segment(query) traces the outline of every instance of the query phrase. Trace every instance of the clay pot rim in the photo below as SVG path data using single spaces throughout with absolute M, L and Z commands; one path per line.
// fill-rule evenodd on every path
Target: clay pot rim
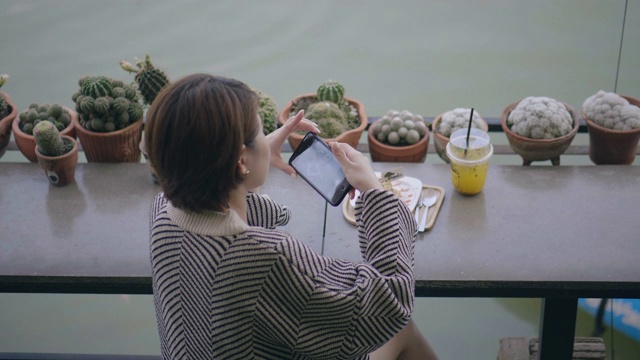
M 49 160 L 50 161 L 58 159 L 69 156 L 76 151 L 77 151 L 78 145 L 78 144 L 77 140 L 67 135 L 61 135 L 62 138 L 70 141 L 74 144 L 71 150 L 64 154 L 57 156 L 50 156 L 44 155 L 39 152 L 37 144 L 35 147 L 35 152 L 37 156 L 45 160 Z
M 59 133 L 62 135 L 68 135 L 76 127 L 75 125 L 74 118 L 77 118 L 78 114 L 73 110 L 65 106 L 61 106 L 70 113 L 71 119 L 70 123 Z M 12 126 L 14 133 L 18 132 L 27 139 L 34 140 L 33 134 L 32 136 L 22 131 L 19 126 L 20 120 L 18 115 L 12 122 Z
M 402 149 L 405 150 L 412 150 L 423 147 L 424 143 L 429 141 L 430 136 L 430 132 L 427 126 L 426 131 L 424 136 L 420 140 L 414 144 L 401 146 L 396 146 L 388 145 L 378 140 L 373 136 L 371 131 L 368 131 L 367 137 L 369 142 L 374 142 L 378 146 L 383 149 L 390 151 Z M 382 120 L 378 119 L 371 124 L 371 126 Z
M 614 134 L 629 134 L 633 133 L 640 132 L 640 128 L 633 129 L 629 130 L 618 130 L 607 128 L 596 123 L 588 118 L 585 113 L 583 109 L 581 109 L 581 113 L 582 117 L 587 125 L 596 129 L 603 132 Z M 619 95 L 627 100 L 630 104 L 640 108 L 640 100 L 632 97 L 623 95 Z
M 505 134 L 522 142 L 526 142 L 540 144 L 550 144 L 563 143 L 563 142 L 573 138 L 578 132 L 580 124 L 580 119 L 576 110 L 567 103 L 560 101 L 569 112 L 573 119 L 574 124 L 572 130 L 568 133 L 559 137 L 551 139 L 534 139 L 523 136 L 516 133 L 509 128 L 506 123 L 507 118 L 510 113 L 523 99 L 508 104 L 503 110 L 501 116 L 501 126 Z
M 368 119 L 365 112 L 363 103 L 355 99 L 345 96 L 344 99 L 354 106 L 358 112 L 360 119 L 360 125 L 356 128 L 351 129 L 344 132 L 334 138 L 322 138 L 326 141 L 332 141 L 346 134 L 361 133 L 365 130 L 368 125 Z M 288 101 L 278 114 L 277 119 L 280 125 L 284 125 L 287 120 L 294 101 L 304 98 L 316 98 L 318 94 L 312 93 L 299 95 Z M 299 139 L 301 139 L 305 136 L 293 132 L 288 136 Z
M 79 118 L 79 113 L 78 116 L 73 119 L 75 127 L 77 132 L 81 133 L 84 135 L 90 135 L 98 137 L 106 137 L 118 135 L 125 133 L 129 130 L 134 126 L 141 126 L 144 118 L 144 116 L 122 129 L 110 132 L 97 132 L 89 130 L 83 127 L 80 123 Z
M 449 137 L 445 136 L 437 130 L 437 126 L 436 125 L 440 122 L 442 118 L 448 111 L 442 113 L 435 117 L 431 125 L 432 127 L 432 131 L 434 135 L 435 136 L 444 141 L 449 141 Z M 482 120 L 482 124 L 485 125 L 480 129 L 488 133 L 489 132 L 488 123 L 480 116 L 480 120 Z

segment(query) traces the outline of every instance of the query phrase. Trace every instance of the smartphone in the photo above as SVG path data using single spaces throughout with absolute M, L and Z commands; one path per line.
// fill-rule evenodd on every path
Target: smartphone
M 339 205 L 351 188 L 339 163 L 326 142 L 312 132 L 308 132 L 289 159 L 289 163 L 305 181 L 311 185 L 325 200 L 334 207 Z

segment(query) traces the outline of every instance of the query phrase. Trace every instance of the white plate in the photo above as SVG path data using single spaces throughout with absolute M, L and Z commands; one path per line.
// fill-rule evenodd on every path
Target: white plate
M 406 176 L 391 181 L 393 191 L 408 207 L 412 211 L 414 210 L 417 204 L 420 192 L 422 189 L 422 181 L 416 178 Z M 356 201 L 360 194 L 358 190 L 356 190 L 354 199 L 349 199 L 351 207 L 355 208 Z M 380 176 L 380 173 L 376 172 L 376 175 Z

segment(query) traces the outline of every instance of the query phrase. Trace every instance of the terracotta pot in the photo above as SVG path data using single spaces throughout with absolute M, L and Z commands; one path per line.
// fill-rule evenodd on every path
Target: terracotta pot
M 0 95 L 5 99 L 8 104 L 10 108 L 9 114 L 0 120 L 0 158 L 4 155 L 9 144 L 11 136 L 12 127 L 12 123 L 17 116 L 18 112 L 17 108 L 7 93 L 0 91 Z
M 628 165 L 634 162 L 640 139 L 640 128 L 631 130 L 615 130 L 603 127 L 588 119 L 582 110 L 582 116 L 587 125 L 590 141 L 589 152 L 589 156 L 593 163 L 597 165 L 612 164 Z M 624 98 L 631 104 L 640 107 L 640 100 L 630 97 L 620 95 Z
M 381 142 L 374 137 L 371 131 L 368 131 L 368 143 L 370 155 L 373 162 L 424 162 L 426 158 L 428 147 L 430 134 L 428 128 L 427 128 L 424 136 L 416 143 L 412 145 L 400 146 L 393 146 Z M 370 126 L 372 126 L 382 120 L 377 120 Z
M 54 156 L 54 157 L 42 155 L 35 145 L 34 148 L 37 160 L 51 184 L 58 187 L 62 187 L 75 182 L 75 171 L 78 160 L 78 146 L 75 139 L 66 135 L 61 135 L 65 142 L 72 142 L 73 146 L 72 150 L 60 156 Z
M 523 158 L 523 165 L 528 166 L 534 161 L 543 161 L 550 160 L 554 166 L 560 166 L 560 155 L 564 153 L 571 143 L 578 131 L 580 123 L 580 120 L 575 109 L 566 103 L 563 103 L 569 112 L 573 120 L 573 128 L 568 134 L 554 139 L 532 139 L 517 134 L 508 127 L 506 121 L 511 111 L 518 105 L 519 100 L 506 106 L 503 110 L 501 117 L 501 125 L 512 149 Z
M 432 129 L 434 144 L 436 151 L 440 158 L 447 163 L 451 163 L 446 153 L 446 146 L 449 141 L 449 137 L 445 136 L 437 130 L 439 124 L 443 117 L 444 113 L 442 113 L 435 118 L 432 124 Z M 480 117 L 481 123 L 480 129 L 488 133 L 489 128 L 487 123 L 484 119 Z
M 35 149 L 36 144 L 33 136 L 25 133 L 20 128 L 20 120 L 18 115 L 13 121 L 12 128 L 15 141 L 18 148 L 27 159 L 32 162 L 37 162 L 37 159 Z M 70 124 L 59 133 L 62 135 L 66 135 L 75 139 L 76 137 L 76 133 L 73 119 L 78 117 L 76 112 L 64 106 L 62 107 L 70 114 L 71 120 Z
M 80 123 L 78 117 L 75 117 L 74 124 L 78 138 L 83 148 L 88 162 L 131 162 L 136 163 L 140 162 L 141 156 L 139 145 L 142 135 L 143 118 L 142 118 L 123 129 L 112 132 L 96 132 L 85 129 Z
M 349 130 L 334 138 L 322 138 L 327 142 L 334 141 L 346 143 L 356 148 L 364 131 L 368 124 L 368 119 L 365 110 L 364 105 L 358 101 L 345 96 L 344 99 L 348 101 L 351 105 L 355 107 L 358 113 L 360 124 L 357 128 Z M 308 97 L 316 97 L 316 94 L 312 93 L 299 96 L 289 101 L 279 113 L 278 116 L 278 121 L 282 126 L 290 116 L 292 105 L 297 100 Z M 293 132 L 288 138 L 289 143 L 292 149 L 295 150 L 301 142 L 304 136 Z
M 139 144 L 139 148 L 141 152 L 141 153 L 145 160 L 149 168 L 150 173 L 153 180 L 155 184 L 159 184 L 155 170 L 152 164 L 150 163 L 146 149 L 146 145 L 145 141 L 144 136 L 143 136 Z

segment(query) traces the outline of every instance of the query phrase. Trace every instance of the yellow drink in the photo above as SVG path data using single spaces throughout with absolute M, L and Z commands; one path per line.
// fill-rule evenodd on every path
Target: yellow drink
M 465 195 L 475 195 L 481 192 L 485 184 L 489 161 L 493 153 L 493 146 L 489 143 L 489 135 L 477 129 L 472 129 L 467 146 L 465 129 L 455 131 L 446 147 L 447 155 L 450 161 L 450 168 L 452 183 L 456 191 Z
M 459 163 L 451 160 L 451 176 L 453 185 L 456 191 L 462 194 L 469 195 L 474 195 L 480 193 L 484 187 L 489 161 L 474 165 Z

